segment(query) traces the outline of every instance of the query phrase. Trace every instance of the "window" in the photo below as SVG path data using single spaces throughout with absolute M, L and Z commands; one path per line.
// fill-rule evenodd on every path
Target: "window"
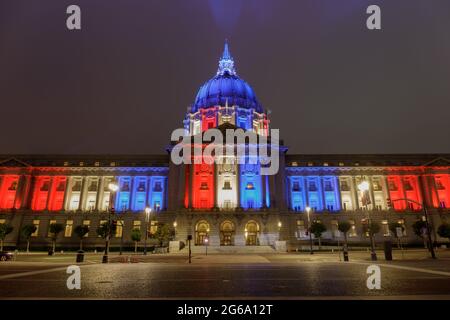
M 227 180 L 228 181 L 224 181 L 223 191 L 224 190 L 229 190 L 233 189 L 231 187 L 231 182 Z
M 65 189 L 65 181 L 60 181 L 57 186 L 56 191 L 59 192 L 63 192 Z
M 330 192 L 334 190 L 333 189 L 332 182 L 329 180 L 325 180 L 324 183 L 324 191 Z
M 141 221 L 137 220 L 133 221 L 133 229 L 139 229 L 140 231 L 141 227 Z
M 84 220 L 83 223 L 84 226 L 90 227 L 90 220 Z M 88 233 L 83 237 L 88 237 L 89 231 Z
M 51 220 L 49 221 L 48 230 L 48 235 L 46 236 L 51 237 L 52 235 L 52 233 L 50 231 L 50 227 L 52 224 L 56 224 L 56 220 Z
M 158 221 L 151 221 L 150 226 L 150 228 L 149 233 L 153 235 L 154 234 L 155 234 L 158 228 Z
M 140 192 L 145 192 L 145 181 L 140 181 L 138 185 L 137 191 Z
M 154 183 L 153 191 L 160 192 L 162 191 L 162 186 L 160 181 L 158 181 Z M 203 186 L 203 183 L 202 184 Z
M 388 186 L 389 186 L 389 190 L 392 191 L 396 191 L 398 190 L 397 186 L 394 181 L 389 181 Z
M 108 223 L 108 220 L 100 220 L 99 223 L 98 227 L 102 227 L 101 226 Z M 99 234 L 98 237 L 101 237 Z
M 121 238 L 123 234 L 124 221 L 123 220 L 119 220 L 118 219 L 115 233 L 115 237 L 117 238 Z
M 350 188 L 348 184 L 348 181 L 344 180 L 342 182 L 341 180 L 340 187 L 341 191 L 350 191 Z
M 36 231 L 30 236 L 34 237 L 37 237 L 38 235 L 39 230 L 40 220 L 33 220 L 33 225 L 36 227 Z
M 5 224 L 6 223 L 6 219 L 0 219 L 0 224 Z
M 317 188 L 315 182 L 311 181 L 309 182 L 308 183 L 308 191 L 317 191 Z
M 50 190 L 49 189 L 50 182 L 51 181 L 47 180 L 45 181 L 44 181 L 40 189 L 40 191 L 46 192 Z
M 82 181 L 78 179 L 76 180 L 75 180 L 72 187 L 72 191 L 75 192 L 79 192 L 81 191 L 81 187 Z
M 200 189 L 201 190 L 207 190 L 209 189 L 208 186 L 207 182 L 201 182 Z
M 246 186 L 246 189 L 249 190 L 254 190 L 254 186 L 252 182 L 248 182 Z
M 373 182 L 373 191 L 382 191 L 381 183 L 380 183 L 379 179 L 374 179 Z
M 120 190 L 120 191 L 125 192 L 131 191 L 130 190 L 130 182 L 128 181 L 124 181 Z
M 293 184 L 292 191 L 299 192 L 297 191 L 301 191 L 300 189 L 300 185 L 298 181 L 294 181 Z
M 65 233 L 65 237 L 71 237 L 72 235 L 73 224 L 73 220 L 67 220 L 66 222 Z
M 296 235 L 297 239 L 303 238 L 307 237 L 307 231 L 305 227 L 305 224 L 303 220 L 297 220 L 297 230 Z
M 98 180 L 91 180 L 89 184 L 88 191 L 91 192 L 96 192 L 98 188 Z

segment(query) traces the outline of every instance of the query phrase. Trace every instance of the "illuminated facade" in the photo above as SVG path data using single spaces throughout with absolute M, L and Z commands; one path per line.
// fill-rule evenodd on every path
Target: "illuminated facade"
M 350 243 L 368 243 L 368 237 L 361 231 L 369 209 L 371 218 L 382 225 L 382 231 L 376 236 L 381 240 L 389 235 L 388 222 L 401 222 L 406 228 L 404 242 L 420 243 L 421 239 L 414 234 L 411 227 L 414 222 L 423 217 L 422 203 L 428 208 L 433 229 L 433 239 L 446 242 L 434 233 L 438 225 L 447 220 L 450 206 L 450 155 L 289 155 L 285 146 L 280 145 L 280 171 L 274 176 L 261 175 L 261 164 L 239 164 L 236 157 L 228 155 L 218 158 L 215 163 L 208 163 L 201 159 L 198 164 L 174 165 L 168 154 L 159 156 L 42 156 L 10 155 L 0 156 L 0 223 L 10 223 L 15 229 L 6 238 L 6 246 L 25 246 L 24 241 L 19 238 L 19 229 L 26 224 L 33 224 L 39 227 L 32 241 L 41 246 L 49 245 L 48 229 L 51 222 L 63 223 L 66 229 L 60 240 L 61 245 L 76 248 L 78 240 L 71 230 L 78 225 L 89 225 L 91 230 L 84 242 L 86 247 L 101 247 L 104 241 L 94 233 L 101 222 L 107 220 L 109 210 L 114 207 L 116 215 L 124 224 L 111 244 L 118 245 L 121 237 L 124 244 L 132 246 L 131 230 L 145 227 L 144 208 L 152 208 L 152 222 L 166 223 L 176 228 L 175 239 L 183 242 L 191 234 L 196 245 L 203 245 L 207 238 L 210 246 L 275 246 L 277 242 L 285 242 L 290 250 L 306 246 L 308 241 L 306 207 L 312 208 L 312 219 L 324 222 L 328 230 L 323 236 L 323 242 L 335 243 L 343 238 L 336 229 L 338 221 L 349 221 L 353 226 L 349 235 Z M 250 85 L 238 76 L 233 59 L 226 43 L 216 75 L 201 86 L 193 104 L 185 115 L 183 126 L 187 134 L 194 137 L 214 128 L 252 131 L 260 136 L 269 136 L 269 118 Z M 368 201 L 364 202 L 357 186 L 364 180 L 369 184 Z M 107 186 L 114 180 L 120 189 L 113 195 Z

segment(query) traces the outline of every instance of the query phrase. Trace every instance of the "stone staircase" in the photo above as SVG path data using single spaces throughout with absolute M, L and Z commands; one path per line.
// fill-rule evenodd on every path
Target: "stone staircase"
M 255 254 L 272 253 L 276 253 L 275 249 L 270 246 L 208 246 L 207 251 L 208 249 L 208 254 Z M 205 254 L 206 250 L 205 246 L 191 246 L 192 254 Z M 188 248 L 187 246 L 177 252 L 172 251 L 171 254 L 188 254 Z

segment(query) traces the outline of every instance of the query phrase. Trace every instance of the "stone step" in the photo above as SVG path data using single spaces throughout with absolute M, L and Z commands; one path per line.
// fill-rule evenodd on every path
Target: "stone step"
M 238 254 L 243 253 L 241 254 L 262 253 L 274 253 L 276 252 L 274 248 L 270 246 L 208 246 L 207 251 L 208 249 L 208 254 Z M 191 246 L 191 250 L 193 254 L 204 253 L 206 252 L 206 246 Z M 176 254 L 188 254 L 188 246 L 176 252 L 173 249 L 171 253 Z

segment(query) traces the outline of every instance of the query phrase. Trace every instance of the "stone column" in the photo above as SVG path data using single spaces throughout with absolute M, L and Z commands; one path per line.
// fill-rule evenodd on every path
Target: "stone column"
M 20 175 L 18 181 L 17 187 L 13 204 L 13 208 L 20 208 L 23 200 L 23 194 L 25 179 L 24 175 Z
M 32 209 L 33 202 L 36 188 L 36 178 L 35 176 L 31 176 L 30 186 L 30 190 L 29 195 L 27 201 L 26 207 L 30 209 Z
M 99 182 L 98 186 L 97 193 L 96 201 L 95 210 L 99 211 L 102 210 L 102 206 L 104 194 L 104 187 L 105 177 L 101 176 L 99 176 Z
M 47 193 L 47 198 L 45 210 L 49 210 L 49 207 L 50 201 L 54 193 L 53 191 L 53 187 L 55 179 L 55 177 L 54 176 L 50 176 L 50 184 L 49 189 Z
M 367 176 L 369 181 L 369 188 L 371 200 L 372 208 L 372 210 L 375 210 L 375 197 L 373 187 L 373 176 Z
M 323 178 L 324 177 L 320 176 L 318 178 L 319 185 L 317 186 L 321 189 L 319 191 L 321 195 L 321 205 L 324 211 L 328 209 L 326 206 L 325 192 L 324 187 Z
M 66 182 L 66 186 L 65 190 L 63 206 L 64 210 L 68 211 L 70 209 L 69 206 L 69 202 L 72 191 L 72 177 L 70 176 L 68 176 Z
M 25 174 L 24 179 L 23 196 L 22 196 L 20 208 L 23 209 L 27 208 L 28 200 L 30 197 L 31 181 L 31 177 L 30 175 L 26 175 Z
M 383 191 L 385 202 L 386 208 L 387 206 L 387 201 L 388 197 L 390 199 L 389 189 L 387 181 L 387 179 L 386 175 L 383 175 L 381 181 L 382 179 L 383 186 L 382 184 Z
M 351 176 L 351 181 L 352 197 L 354 201 L 353 202 L 354 210 L 359 209 L 359 205 L 358 190 L 356 184 L 356 178 L 355 176 Z
M 88 178 L 86 177 L 82 177 L 82 183 L 81 188 L 79 205 L 78 210 L 79 210 L 83 211 L 85 208 L 86 194 L 88 183 Z
M 129 211 L 133 211 L 134 207 L 134 195 L 135 182 L 136 178 L 135 176 L 131 176 L 130 179 L 130 188 L 129 205 Z M 161 206 L 163 205 L 161 202 Z

